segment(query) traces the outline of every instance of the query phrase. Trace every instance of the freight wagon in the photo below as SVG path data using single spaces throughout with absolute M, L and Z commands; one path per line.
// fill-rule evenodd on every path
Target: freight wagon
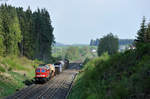
M 65 59 L 64 61 L 59 61 L 54 64 L 56 73 L 57 74 L 61 73 L 64 69 L 68 68 L 69 64 L 69 60 Z

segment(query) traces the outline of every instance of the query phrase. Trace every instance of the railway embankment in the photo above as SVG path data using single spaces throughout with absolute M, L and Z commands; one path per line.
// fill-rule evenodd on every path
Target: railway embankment
M 35 75 L 34 72 L 35 71 L 34 66 L 38 65 L 38 64 L 42 62 L 37 61 L 33 61 L 28 59 L 24 57 L 10 56 L 8 57 L 0 57 L 0 98 L 2 98 L 6 96 L 10 95 L 23 88 L 27 86 L 25 85 L 31 84 L 31 80 L 34 76 Z
M 140 48 L 126 51 L 126 52 L 116 54 L 112 56 L 105 54 L 100 57 L 91 60 L 86 64 L 78 75 L 75 81 L 75 85 L 74 85 L 70 95 L 69 95 L 68 99 L 150 99 L 150 89 L 149 91 L 150 85 L 150 60 L 149 62 L 150 56 L 150 49 L 149 45 L 142 45 L 144 46 L 140 46 Z
M 65 70 L 61 73 L 57 75 L 46 83 L 42 84 L 33 84 L 30 86 L 19 91 L 13 95 L 6 98 L 7 99 L 66 99 L 67 96 L 69 92 L 73 82 L 78 72 L 78 68 L 79 64 L 73 63 L 71 64 L 70 64 L 69 68 Z

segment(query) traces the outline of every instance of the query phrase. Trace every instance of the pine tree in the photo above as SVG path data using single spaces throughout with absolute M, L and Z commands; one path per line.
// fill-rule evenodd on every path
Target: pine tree
M 4 32 L 1 30 L 3 29 L 2 24 L 2 19 L 1 15 L 2 17 L 1 8 L 0 11 L 0 56 L 3 56 L 5 50 L 4 41 Z
M 41 60 L 47 61 L 50 60 L 51 56 L 51 47 L 54 41 L 53 31 L 53 27 L 51 26 L 51 22 L 49 14 L 46 9 L 41 9 L 43 10 L 38 9 L 37 11 L 33 13 L 34 27 L 34 31 L 35 29 L 34 33 L 35 41 L 34 39 L 35 43 L 34 41 L 35 45 L 35 58 L 37 58 Z
M 24 42 L 23 40 L 24 44 L 24 55 L 27 56 L 27 57 L 32 59 L 34 56 L 34 41 L 33 37 L 35 36 L 33 33 L 34 29 L 33 31 L 33 17 L 32 12 L 29 6 L 25 13 L 25 19 L 24 19 L 26 23 L 26 25 L 25 23 L 26 27 L 25 25 L 26 29 L 23 35 L 24 35 L 23 38 Z
M 149 42 L 150 44 L 150 22 L 148 25 L 147 32 L 146 30 L 147 34 L 147 42 Z
M 146 40 L 146 35 L 147 37 L 146 32 L 146 26 L 145 21 L 146 23 L 146 19 L 147 18 L 143 17 L 143 20 L 141 24 L 141 27 L 137 34 L 138 35 L 136 41 L 135 39 L 136 44 L 140 43 L 144 43 Z
M 4 33 L 3 38 L 4 36 L 4 45 L 6 49 L 5 50 L 5 55 L 10 55 L 14 54 L 15 55 L 19 54 L 18 44 L 21 40 L 22 38 L 21 34 L 20 27 L 17 15 L 16 10 L 14 7 L 8 6 L 5 4 L 6 5 L 2 5 L 0 9 L 1 9 L 2 16 L 1 14 L 2 20 L 2 32 Z
M 27 57 L 31 59 L 38 59 L 46 61 L 49 61 L 51 57 L 51 48 L 54 42 L 53 28 L 51 24 L 50 16 L 47 10 L 45 9 L 41 9 L 43 10 L 37 9 L 33 14 L 29 6 L 26 11 L 23 11 L 23 8 L 16 8 L 6 4 L 0 6 L 0 56 L 3 55 L 7 56 L 8 55 L 19 55 L 19 54 Z
M 51 47 L 54 40 L 53 31 L 53 27 L 51 26 L 51 22 L 49 14 L 47 10 L 46 9 L 42 9 L 41 11 L 42 19 L 42 28 L 43 26 L 42 30 L 43 28 L 42 32 L 43 30 L 42 35 L 42 39 L 41 37 L 42 41 L 43 48 L 46 48 L 42 51 L 43 53 L 42 52 L 43 57 L 42 55 L 44 61 L 45 60 L 46 61 L 51 58 Z
M 40 56 L 40 46 L 41 38 L 40 40 L 41 28 L 41 21 L 39 20 L 41 20 L 40 16 L 41 18 L 40 14 L 40 10 L 38 9 L 39 10 L 33 13 L 33 14 L 34 28 L 33 26 L 34 30 L 34 46 L 35 50 L 34 57 L 35 58 L 41 59 L 39 58 Z
M 19 47 L 21 56 L 25 55 L 24 50 L 24 44 L 25 46 L 24 42 L 25 44 L 24 39 L 24 34 L 27 34 L 25 33 L 26 31 L 26 22 L 25 17 L 26 19 L 25 12 L 24 13 L 23 8 L 19 7 L 20 8 L 16 8 L 17 13 L 19 21 L 21 32 L 21 33 L 23 37 L 22 36 L 22 40 L 19 44 Z

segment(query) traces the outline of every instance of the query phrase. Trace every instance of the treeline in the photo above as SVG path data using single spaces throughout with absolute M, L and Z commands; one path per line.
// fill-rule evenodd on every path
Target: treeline
M 98 46 L 99 45 L 99 41 L 101 40 L 97 39 L 95 40 L 91 39 L 90 44 L 90 46 Z
M 51 24 L 50 16 L 47 10 L 45 9 L 37 9 L 36 11 L 32 12 L 29 6 L 25 12 L 22 7 L 16 8 L 6 4 L 4 6 L 3 3 L 0 7 L 0 56 L 17 55 L 21 56 L 25 56 L 31 59 L 37 59 L 45 61 L 47 61 L 50 59 L 51 55 L 51 45 L 52 45 L 54 41 L 53 28 Z
M 86 46 L 85 46 L 71 46 L 67 48 L 64 54 L 66 54 L 64 56 L 65 58 L 70 60 L 73 61 L 83 61 L 87 58 L 92 58 L 96 56 L 97 55 L 93 53 L 90 51 L 94 48 Z
M 53 58 L 58 58 L 55 60 L 68 59 L 71 61 L 83 61 L 87 58 L 91 59 L 97 56 L 97 53 L 92 52 L 92 50 L 96 50 L 96 47 L 86 46 L 66 46 L 62 47 L 53 47 L 52 54 L 53 54 Z
M 132 39 L 119 39 L 118 43 L 120 44 L 118 45 L 128 45 L 133 43 L 135 41 Z M 93 40 L 93 38 L 90 42 L 90 46 L 98 46 L 100 42 L 100 39 Z

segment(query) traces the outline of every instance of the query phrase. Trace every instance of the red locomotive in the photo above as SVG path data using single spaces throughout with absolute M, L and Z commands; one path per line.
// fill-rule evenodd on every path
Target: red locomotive
M 66 68 L 69 66 L 69 60 L 65 59 L 64 61 L 60 61 L 54 64 L 55 65 L 49 64 L 43 64 L 38 66 L 35 71 L 35 81 L 38 82 L 45 82 L 49 80 L 55 75 L 60 73 Z
M 47 65 L 42 64 L 44 65 L 40 65 L 36 68 L 35 73 L 35 78 L 36 82 L 45 82 L 52 78 L 53 77 L 55 73 L 55 69 L 54 65 L 50 64 L 45 64 Z

